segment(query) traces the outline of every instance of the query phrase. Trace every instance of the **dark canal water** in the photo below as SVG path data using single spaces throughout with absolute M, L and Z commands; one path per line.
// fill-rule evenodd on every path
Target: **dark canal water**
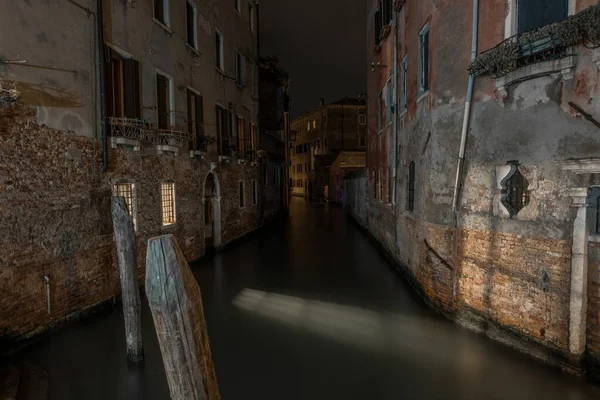
M 192 266 L 200 285 L 222 399 L 300 400 L 317 399 L 572 399 L 600 399 L 600 388 L 559 373 L 495 342 L 461 328 L 429 310 L 396 275 L 364 234 L 339 209 L 321 205 L 311 205 L 295 198 L 288 223 L 271 226 L 251 238 L 204 262 Z M 168 388 L 149 310 L 145 305 L 143 318 L 146 360 L 143 367 L 128 366 L 125 354 L 122 314 L 119 310 L 71 325 L 36 343 L 21 353 L 19 357 L 49 370 L 49 399 L 169 399 Z

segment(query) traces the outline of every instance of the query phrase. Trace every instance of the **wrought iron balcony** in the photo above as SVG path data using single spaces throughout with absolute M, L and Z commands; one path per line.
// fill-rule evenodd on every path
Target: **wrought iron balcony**
M 524 66 L 548 60 L 562 58 L 568 55 L 568 47 L 577 45 L 590 43 L 592 48 L 600 45 L 600 5 L 594 5 L 560 22 L 545 26 L 539 29 L 519 34 L 505 40 L 495 47 L 480 54 L 470 66 L 469 70 L 472 76 L 490 76 L 494 78 L 499 78 Z
M 142 119 L 137 118 L 115 117 L 109 117 L 108 121 L 110 128 L 110 135 L 113 137 L 120 137 L 131 140 L 135 140 L 150 143 L 155 143 L 155 131 Z
M 173 126 L 167 129 L 157 129 L 157 145 L 162 146 L 169 146 L 181 148 L 187 143 L 191 142 L 193 139 L 190 133 L 185 129 L 181 127 Z

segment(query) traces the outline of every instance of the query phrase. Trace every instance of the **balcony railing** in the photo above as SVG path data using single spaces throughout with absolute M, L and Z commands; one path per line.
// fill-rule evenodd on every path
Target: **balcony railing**
M 165 146 L 169 146 L 181 148 L 187 143 L 191 142 L 193 139 L 190 133 L 185 129 L 178 127 L 171 127 L 167 129 L 157 129 L 157 145 Z
M 155 131 L 142 119 L 118 117 L 109 117 L 108 121 L 110 128 L 110 135 L 113 137 L 121 137 L 132 140 L 136 140 L 150 143 L 154 143 Z
M 568 55 L 567 49 L 571 46 L 590 43 L 590 47 L 600 46 L 600 4 L 590 7 L 560 22 L 545 26 L 539 29 L 513 36 L 505 40 L 493 48 L 482 53 L 474 60 L 469 69 L 472 76 L 490 76 L 494 78 L 499 78 L 524 66 L 548 60 L 562 58 Z

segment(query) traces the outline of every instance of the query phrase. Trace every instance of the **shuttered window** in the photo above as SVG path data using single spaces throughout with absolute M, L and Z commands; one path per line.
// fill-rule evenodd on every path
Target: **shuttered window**
M 196 31 L 197 31 L 196 26 L 196 10 L 194 6 L 188 1 L 186 3 L 186 21 L 187 25 L 186 29 L 187 33 L 187 44 L 194 48 L 197 48 Z
M 162 75 L 158 74 L 156 75 L 157 91 L 157 102 L 158 124 L 158 129 L 169 129 L 169 106 L 170 102 L 169 83 L 169 79 Z
M 198 151 L 206 151 L 204 125 L 203 102 L 203 97 L 188 89 L 187 92 L 187 108 L 188 130 L 194 139 L 195 143 L 195 149 Z
M 568 0 L 518 0 L 518 34 L 532 30 L 538 29 L 544 26 L 564 20 L 568 14 Z
M 125 116 L 129 118 L 140 118 L 141 116 L 140 81 L 139 70 L 139 63 L 133 59 L 124 59 L 123 62 L 124 88 L 124 98 Z

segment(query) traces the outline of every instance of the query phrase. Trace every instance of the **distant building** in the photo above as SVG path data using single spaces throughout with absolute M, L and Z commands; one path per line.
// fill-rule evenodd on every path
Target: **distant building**
M 285 167 L 287 160 L 286 141 L 288 141 L 290 125 L 289 116 L 289 92 L 291 81 L 288 73 L 279 66 L 279 61 L 276 57 L 260 58 L 259 69 L 259 101 L 260 149 L 263 153 L 262 162 L 262 175 L 261 182 L 263 186 L 264 198 L 261 207 L 266 216 L 273 216 L 283 210 L 287 210 L 289 201 L 287 188 L 288 182 L 287 171 Z
M 358 151 L 366 151 L 367 139 L 367 111 L 364 101 L 357 99 L 345 98 L 327 105 L 322 98 L 319 108 L 292 121 L 291 128 L 291 150 L 290 165 L 291 193 L 295 196 L 300 196 L 317 200 L 327 200 L 329 196 L 329 168 L 341 150 Z

